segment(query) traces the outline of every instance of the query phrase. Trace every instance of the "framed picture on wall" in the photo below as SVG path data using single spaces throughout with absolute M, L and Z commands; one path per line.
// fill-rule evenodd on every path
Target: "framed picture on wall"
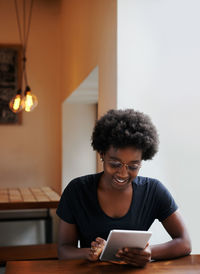
M 17 114 L 12 112 L 9 108 L 9 103 L 12 98 L 16 95 L 17 91 L 21 85 L 21 80 L 22 70 L 21 66 L 22 62 L 21 63 L 22 57 L 22 45 L 4 45 L 0 44 L 0 124 L 21 124 L 21 113 Z

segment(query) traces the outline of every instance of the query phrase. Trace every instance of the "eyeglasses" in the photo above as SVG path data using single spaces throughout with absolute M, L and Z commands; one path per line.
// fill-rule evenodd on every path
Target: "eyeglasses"
M 121 162 L 115 161 L 108 161 L 108 166 L 109 164 L 110 168 L 117 170 L 121 170 L 124 165 L 127 169 L 128 170 L 131 172 L 133 172 L 137 170 L 141 167 L 141 164 L 140 163 L 136 164 L 129 165 Z

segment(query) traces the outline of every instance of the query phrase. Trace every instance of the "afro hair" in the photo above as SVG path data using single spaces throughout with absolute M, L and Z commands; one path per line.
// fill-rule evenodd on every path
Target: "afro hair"
M 117 110 L 111 109 L 103 116 L 96 122 L 92 135 L 92 145 L 93 149 L 100 153 L 104 153 L 108 151 L 111 146 L 117 148 L 134 147 L 142 150 L 142 160 L 151 160 L 158 150 L 158 136 L 157 131 L 154 125 L 153 125 L 149 116 L 141 112 L 135 111 L 133 109 Z

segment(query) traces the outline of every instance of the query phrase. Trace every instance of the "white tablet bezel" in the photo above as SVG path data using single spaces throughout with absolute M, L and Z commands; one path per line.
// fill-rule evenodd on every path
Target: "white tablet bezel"
M 152 232 L 148 231 L 125 230 L 111 230 L 107 239 L 106 245 L 105 246 L 101 254 L 99 259 L 102 261 L 107 261 L 111 260 L 118 261 L 121 259 L 116 258 L 115 255 L 120 248 L 127 247 L 139 248 L 144 249 L 147 244 L 152 234 Z

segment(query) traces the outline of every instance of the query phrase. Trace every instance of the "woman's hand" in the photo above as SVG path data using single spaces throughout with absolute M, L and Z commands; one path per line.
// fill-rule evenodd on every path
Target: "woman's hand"
M 107 242 L 103 239 L 99 237 L 97 238 L 96 239 L 96 240 L 91 243 L 91 248 L 89 254 L 89 258 L 87 258 L 91 261 L 96 261 L 98 260 L 101 253 L 106 243 Z
M 118 250 L 116 257 L 119 258 L 126 263 L 132 265 L 136 267 L 144 267 L 151 259 L 151 250 L 149 244 L 147 244 L 147 245 L 144 249 L 132 248 L 128 247 Z

